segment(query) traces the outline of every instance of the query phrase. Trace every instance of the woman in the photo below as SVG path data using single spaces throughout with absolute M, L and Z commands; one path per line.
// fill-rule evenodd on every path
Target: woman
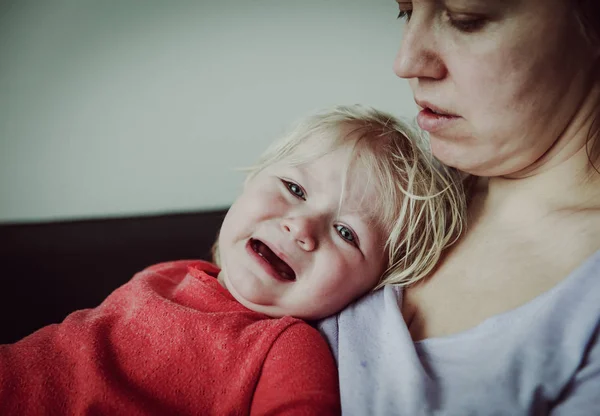
M 422 108 L 416 121 L 429 132 L 432 151 L 442 162 L 478 177 L 470 197 L 468 230 L 427 279 L 406 288 L 388 286 L 320 324 L 338 361 L 344 414 L 372 414 L 517 415 L 522 414 L 587 415 L 600 413 L 600 191 L 599 154 L 600 100 L 600 3 L 596 0 L 445 0 L 398 1 L 401 16 L 408 18 L 400 48 L 393 67 L 397 75 L 410 81 L 416 103 Z

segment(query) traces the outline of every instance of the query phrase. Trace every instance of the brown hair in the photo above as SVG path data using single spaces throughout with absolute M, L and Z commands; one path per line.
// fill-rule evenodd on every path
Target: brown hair
M 600 47 L 600 2 L 597 0 L 577 0 L 575 10 L 576 17 L 581 26 L 585 37 L 590 44 Z
M 594 67 L 596 82 L 600 83 L 600 0 L 576 0 L 575 11 L 575 16 L 579 24 L 585 39 L 594 48 L 596 61 Z M 600 170 L 596 163 L 600 157 L 600 101 L 597 105 L 599 111 L 593 121 L 588 134 L 588 138 L 586 150 L 590 161 L 595 170 L 600 173 Z

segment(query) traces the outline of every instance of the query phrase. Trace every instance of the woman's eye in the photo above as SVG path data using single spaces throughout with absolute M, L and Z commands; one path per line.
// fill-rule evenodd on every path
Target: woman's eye
M 335 227 L 338 233 L 343 239 L 352 244 L 356 245 L 356 240 L 354 235 L 352 231 L 347 227 L 343 225 L 336 225 Z
M 306 200 L 306 196 L 304 191 L 298 184 L 288 181 L 282 180 L 284 184 L 290 193 L 296 197 L 302 199 L 302 200 Z
M 406 19 L 406 21 L 409 21 L 412 15 L 412 10 L 410 9 L 406 10 L 400 10 L 398 15 L 397 18 L 398 19 L 403 20 L 401 19 Z
M 406 19 L 406 21 L 410 20 L 410 19 L 412 15 L 412 1 L 402 1 L 398 0 L 399 13 L 397 17 L 399 19 Z
M 487 23 L 487 19 L 483 17 L 479 16 L 471 16 L 467 15 L 461 16 L 453 16 L 448 13 L 448 20 L 453 27 L 458 30 L 462 32 L 474 32 L 483 28 L 483 26 Z

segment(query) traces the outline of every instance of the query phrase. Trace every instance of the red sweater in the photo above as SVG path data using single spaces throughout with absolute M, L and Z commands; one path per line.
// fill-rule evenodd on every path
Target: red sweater
M 14 344 L 0 346 L 0 414 L 36 415 L 49 414 L 163 414 L 225 415 L 260 414 L 319 415 L 340 413 L 337 371 L 327 345 L 316 330 L 301 320 L 289 317 L 274 319 L 247 309 L 236 301 L 215 279 L 218 269 L 212 264 L 200 261 L 179 261 L 155 265 L 135 275 L 131 281 L 115 291 L 97 308 L 74 312 L 60 324 L 48 326 Z

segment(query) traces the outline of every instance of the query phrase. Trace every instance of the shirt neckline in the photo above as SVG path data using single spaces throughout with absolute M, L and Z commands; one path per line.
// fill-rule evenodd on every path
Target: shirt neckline
M 570 285 L 581 276 L 586 276 L 585 270 L 591 267 L 598 260 L 600 260 L 600 250 L 596 250 L 593 254 L 589 256 L 578 266 L 563 279 L 550 289 L 538 295 L 527 302 L 515 308 L 490 316 L 471 328 L 445 336 L 430 337 L 412 342 L 416 346 L 420 346 L 424 347 L 432 345 L 445 343 L 486 333 L 499 325 L 503 322 L 512 320 L 515 315 L 524 313 L 528 310 L 538 307 L 543 304 L 551 297 Z M 392 286 L 399 304 L 401 304 L 403 293 L 402 287 Z M 405 324 L 407 322 L 402 318 Z

